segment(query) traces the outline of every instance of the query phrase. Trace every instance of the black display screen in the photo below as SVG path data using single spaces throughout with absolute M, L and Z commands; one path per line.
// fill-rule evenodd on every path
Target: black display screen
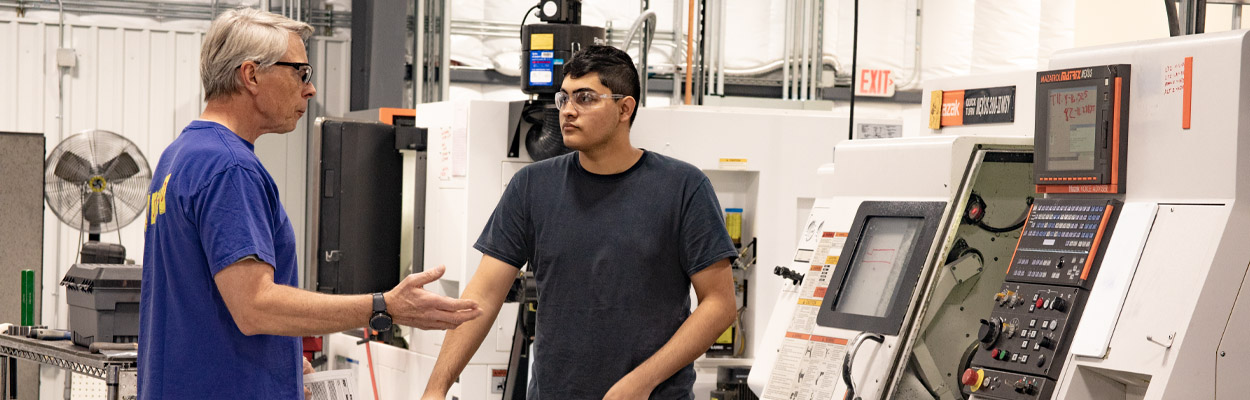
M 1052 171 L 1086 171 L 1094 169 L 1095 165 L 1097 100 L 1098 86 L 1082 86 L 1082 87 L 1055 89 L 1049 91 L 1049 112 L 1047 116 L 1048 151 L 1046 159 L 1046 168 Z
M 897 291 L 904 270 L 911 254 L 915 249 L 917 236 L 925 221 L 921 218 L 889 217 L 873 217 L 868 219 L 859 246 L 852 259 L 845 288 L 834 310 L 845 313 L 877 317 L 885 317 L 891 304 L 892 297 L 887 295 Z
M 821 326 L 892 335 L 898 335 L 901 330 L 922 271 L 927 262 L 946 206 L 945 202 L 866 201 L 861 203 L 836 266 L 831 275 L 816 322 Z

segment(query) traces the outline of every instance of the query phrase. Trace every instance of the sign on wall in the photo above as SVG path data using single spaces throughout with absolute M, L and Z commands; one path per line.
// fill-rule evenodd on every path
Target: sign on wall
M 1007 123 L 1014 122 L 1015 86 L 972 89 L 949 91 L 935 91 L 931 92 L 930 121 L 929 125 L 930 129 L 939 129 L 946 126 L 957 126 L 996 123 Z
M 856 96 L 881 97 L 892 97 L 895 93 L 895 87 L 890 70 L 884 69 L 879 70 L 873 69 L 861 69 L 858 74 L 855 85 Z

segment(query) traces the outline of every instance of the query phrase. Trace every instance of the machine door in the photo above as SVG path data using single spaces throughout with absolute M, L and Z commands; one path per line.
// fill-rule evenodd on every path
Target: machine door
M 820 326 L 893 336 L 898 336 L 916 287 L 918 279 L 926 263 L 938 229 L 945 202 L 863 202 L 859 209 L 823 300 L 817 322 Z
M 800 250 L 796 258 L 806 260 L 811 264 L 803 279 L 797 307 L 780 348 L 762 399 L 832 399 L 879 398 L 898 353 L 900 332 L 904 331 L 921 275 L 931 256 L 947 202 L 893 202 L 869 201 L 861 203 L 849 230 L 845 232 L 821 232 L 814 235 L 814 251 Z
M 836 392 L 843 392 L 846 399 L 879 398 L 898 354 L 901 334 L 904 330 L 922 273 L 928 263 L 947 202 L 887 202 L 869 201 L 861 204 L 821 302 L 814 337 L 833 337 L 845 340 L 842 361 L 834 368 L 840 382 L 833 398 L 842 398 Z

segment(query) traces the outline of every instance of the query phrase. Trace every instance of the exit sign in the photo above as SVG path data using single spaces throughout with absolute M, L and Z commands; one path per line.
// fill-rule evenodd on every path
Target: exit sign
M 883 69 L 865 69 L 859 71 L 855 85 L 855 95 L 860 96 L 883 97 L 890 97 L 894 96 L 895 92 L 894 82 L 891 76 L 891 71 Z

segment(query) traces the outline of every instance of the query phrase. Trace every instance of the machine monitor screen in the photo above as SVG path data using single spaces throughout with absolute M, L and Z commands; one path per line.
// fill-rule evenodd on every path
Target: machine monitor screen
M 859 244 L 850 264 L 845 289 L 833 310 L 845 313 L 885 318 L 892 298 L 881 294 L 896 292 L 911 252 L 915 251 L 915 242 L 924 221 L 922 218 L 889 217 L 869 217 L 866 222 Z
M 816 323 L 821 326 L 860 331 L 867 331 L 896 336 L 902 326 L 921 273 L 928 259 L 947 202 L 880 201 L 863 201 L 858 209 L 835 267 L 830 275 Z
M 1038 72 L 1036 97 L 1034 182 L 1038 193 L 1124 193 L 1127 161 L 1129 112 L 1130 65 L 1117 64 Z
M 1095 165 L 1097 96 L 1098 92 L 1097 86 L 1083 86 L 1072 88 L 1054 89 L 1049 92 L 1050 105 L 1048 119 L 1048 152 L 1046 161 L 1048 169 L 1052 171 L 1086 171 L 1094 169 Z

